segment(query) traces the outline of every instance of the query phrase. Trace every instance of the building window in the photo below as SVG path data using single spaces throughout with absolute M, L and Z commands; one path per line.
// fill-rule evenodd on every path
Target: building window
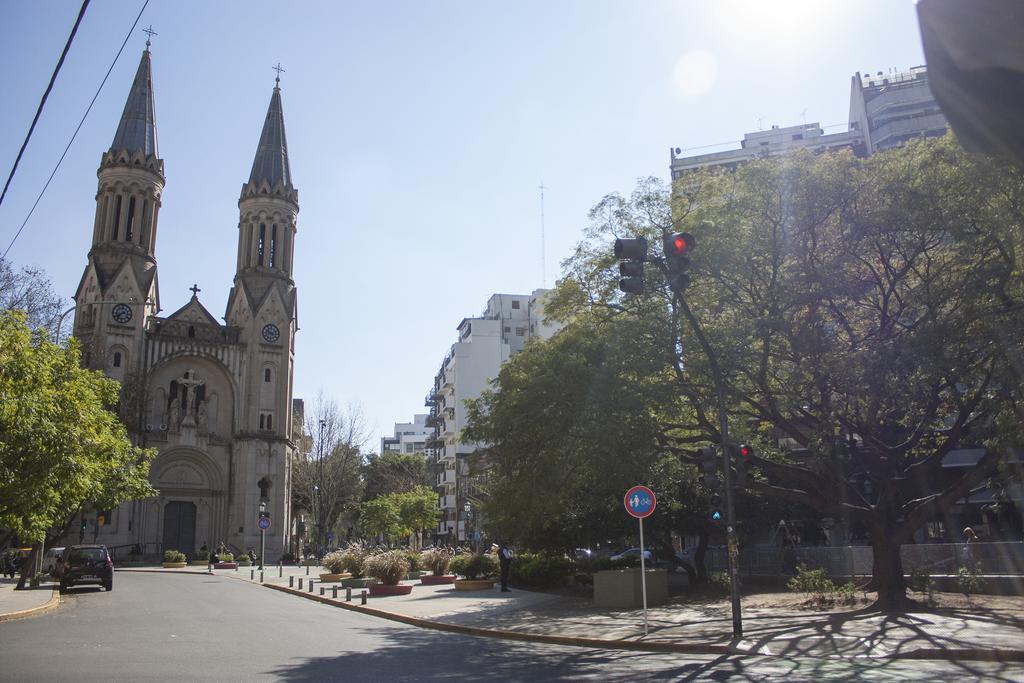
M 506 333 L 510 333 L 511 331 L 511 327 L 507 326 L 504 327 L 504 332 Z
M 187 331 L 187 335 L 190 339 L 195 337 L 195 330 L 194 326 L 189 326 Z
M 271 380 L 271 370 L 267 367 L 264 372 L 264 382 L 270 382 Z
M 512 309 L 519 309 L 520 307 L 520 301 L 516 300 L 513 300 L 511 305 Z
M 266 423 L 267 427 L 265 427 L 269 430 L 273 429 L 272 420 L 272 414 L 267 414 L 266 419 Z
M 414 452 L 413 448 L 413 444 L 409 443 L 405 444 L 405 453 L 410 454 Z
M 274 268 L 276 264 L 276 244 L 277 228 L 276 224 L 273 223 L 271 233 L 270 250 L 270 254 L 269 265 Z
M 113 357 L 113 367 L 117 368 L 121 367 L 122 357 L 120 351 L 115 351 Z
M 521 337 L 525 335 L 525 328 L 523 327 L 516 327 L 516 331 L 515 332 L 516 336 L 517 336 Z
M 264 263 L 264 254 L 265 232 L 265 224 L 261 223 L 259 227 L 259 233 L 257 249 L 257 263 L 262 266 Z
M 113 218 L 112 239 L 116 241 L 118 239 L 119 227 L 122 199 L 120 193 L 116 198 L 114 215 Z

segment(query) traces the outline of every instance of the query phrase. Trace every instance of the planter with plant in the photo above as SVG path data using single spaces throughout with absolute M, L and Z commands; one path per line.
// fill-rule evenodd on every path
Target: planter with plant
M 365 560 L 364 571 L 367 575 L 378 579 L 379 583 L 372 584 L 369 588 L 370 596 L 388 596 L 409 594 L 412 589 L 412 585 L 401 585 L 400 583 L 408 573 L 409 563 L 405 552 L 401 550 L 393 550 L 371 555 Z
M 452 584 L 456 576 L 447 574 L 452 557 L 447 550 L 439 548 L 435 548 L 421 552 L 422 566 L 431 573 L 420 577 L 420 581 L 422 585 L 435 585 Z
M 163 565 L 164 568 L 184 568 L 188 564 L 186 555 L 182 552 L 174 549 L 165 550 Z
M 236 563 L 233 553 L 225 553 L 214 554 L 215 561 L 214 568 L 219 569 L 236 569 L 238 565 L 237 561 Z
M 451 571 L 462 578 L 454 580 L 455 590 L 471 591 L 492 589 L 495 582 L 494 578 L 498 571 L 498 562 L 492 555 L 464 554 L 455 556 L 451 561 L 450 566 Z
M 361 545 L 353 543 L 342 550 L 336 551 L 340 556 L 340 567 L 343 573 L 347 573 L 351 576 L 341 581 L 343 587 L 361 588 L 369 586 L 377 581 L 372 578 L 366 578 L 364 574 L 364 564 L 369 554 L 368 549 Z
M 328 572 L 319 574 L 321 582 L 337 582 L 351 577 L 351 574 L 345 571 L 345 564 L 342 557 L 343 551 L 332 551 L 324 556 L 321 564 Z

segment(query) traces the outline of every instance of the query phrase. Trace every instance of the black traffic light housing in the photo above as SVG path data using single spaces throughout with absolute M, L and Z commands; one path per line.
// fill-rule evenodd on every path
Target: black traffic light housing
M 695 248 L 695 239 L 690 233 L 684 232 L 677 233 L 665 233 L 663 247 L 668 278 L 668 285 L 673 292 L 679 293 L 690 284 L 690 277 L 688 271 L 690 264 L 690 252 Z
M 647 258 L 648 243 L 645 237 L 638 237 L 634 238 L 618 238 L 614 244 L 614 257 L 620 261 L 619 266 L 620 277 L 619 288 L 623 292 L 633 294 L 640 294 L 644 292 L 643 265 Z
M 741 490 L 750 488 L 753 482 L 752 459 L 754 453 L 753 448 L 746 444 L 740 444 L 734 448 L 733 460 L 736 474 L 734 482 L 734 489 Z
M 702 482 L 710 492 L 709 500 L 708 519 L 713 522 L 723 522 L 724 516 L 723 499 L 721 493 L 722 482 L 720 478 L 720 460 L 714 448 L 710 447 L 699 448 L 698 455 L 698 461 L 702 474 Z

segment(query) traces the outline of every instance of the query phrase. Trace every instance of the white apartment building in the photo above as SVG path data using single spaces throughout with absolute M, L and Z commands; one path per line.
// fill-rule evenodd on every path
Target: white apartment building
M 471 540 L 481 526 L 473 508 L 477 498 L 477 491 L 470 477 L 465 457 L 475 451 L 479 444 L 461 442 L 459 435 L 466 424 L 467 410 L 464 401 L 478 397 L 498 374 L 502 364 L 515 353 L 522 350 L 527 340 L 534 338 L 549 339 L 561 326 L 544 321 L 543 299 L 551 290 L 539 289 L 528 295 L 496 294 L 491 296 L 481 317 L 464 318 L 457 327 L 458 339 L 446 355 L 425 400 L 431 410 L 425 424 L 433 429 L 433 435 L 426 443 L 428 457 L 435 467 L 439 509 L 444 513 L 436 531 L 439 540 L 451 542 Z
M 826 134 L 818 122 L 786 127 L 773 126 L 769 129 L 745 134 L 739 148 L 688 156 L 679 148 L 670 149 L 670 165 L 673 181 L 688 171 L 700 168 L 715 168 L 732 169 L 743 162 L 762 156 L 774 156 L 799 147 L 818 152 L 850 147 L 858 156 L 867 156 L 877 151 L 899 146 L 911 138 L 942 135 L 946 132 L 948 124 L 929 88 L 926 67 L 920 66 L 905 71 L 862 75 L 858 72 L 851 79 L 849 122 L 846 131 Z
M 381 444 L 380 453 L 391 451 L 407 454 L 420 453 L 426 453 L 426 441 L 433 435 L 434 429 L 426 426 L 428 414 L 415 414 L 412 422 L 394 423 L 393 437 L 381 437 Z

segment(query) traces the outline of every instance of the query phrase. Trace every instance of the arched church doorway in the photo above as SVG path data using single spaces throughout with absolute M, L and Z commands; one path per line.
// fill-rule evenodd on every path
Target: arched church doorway
M 163 550 L 177 549 L 191 556 L 195 551 L 196 506 L 193 502 L 173 501 L 167 503 L 164 509 L 163 540 Z

